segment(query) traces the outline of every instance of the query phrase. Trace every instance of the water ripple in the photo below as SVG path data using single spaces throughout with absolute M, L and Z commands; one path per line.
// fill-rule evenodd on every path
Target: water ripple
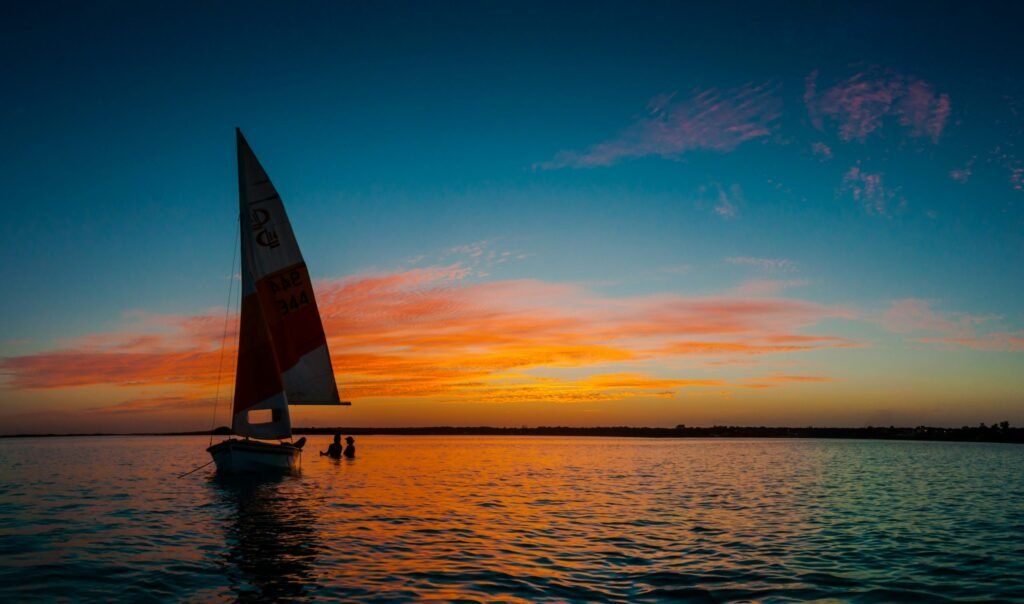
M 746 440 L 671 440 L 509 437 L 362 437 L 359 459 L 338 463 L 306 455 L 302 476 L 263 480 L 223 480 L 203 471 L 181 480 L 172 477 L 203 462 L 203 438 L 97 438 L 0 440 L 0 596 L 13 600 L 77 600 L 148 599 L 265 601 L 285 600 L 525 602 L 548 601 L 654 602 L 787 601 L 834 599 L 859 602 L 1024 601 L 1024 473 L 1024 447 L 967 443 Z

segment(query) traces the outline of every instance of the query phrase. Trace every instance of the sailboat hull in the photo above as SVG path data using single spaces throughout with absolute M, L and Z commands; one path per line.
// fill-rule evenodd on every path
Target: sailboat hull
M 229 439 L 208 448 L 219 473 L 231 474 L 252 473 L 294 473 L 300 470 L 301 448 L 287 443 L 276 444 L 250 440 Z

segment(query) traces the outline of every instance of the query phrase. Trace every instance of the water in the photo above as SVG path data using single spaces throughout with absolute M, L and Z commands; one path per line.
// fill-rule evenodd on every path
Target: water
M 1024 601 L 1024 447 L 998 444 L 859 441 L 376 436 L 358 438 L 358 459 L 338 462 L 314 455 L 327 437 L 311 437 L 301 476 L 259 482 L 216 480 L 210 467 L 178 480 L 175 475 L 207 461 L 204 437 L 0 439 L 0 599 L 5 601 L 126 599 L 227 600 L 300 600 L 657 601 L 801 600 L 825 598 L 871 602 L 966 600 Z

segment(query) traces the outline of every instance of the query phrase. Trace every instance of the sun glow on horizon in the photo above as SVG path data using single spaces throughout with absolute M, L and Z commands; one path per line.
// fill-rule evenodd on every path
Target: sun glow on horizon
M 527 279 L 498 280 L 478 277 L 462 263 L 318 281 L 316 290 L 342 397 L 357 402 L 352 411 L 300 410 L 295 421 L 314 424 L 383 425 L 441 424 L 478 425 L 510 420 L 537 425 L 553 422 L 586 425 L 613 421 L 670 425 L 746 417 L 798 422 L 808 400 L 871 388 L 842 367 L 881 343 L 848 335 L 851 325 L 889 335 L 930 334 L 913 340 L 933 347 L 1018 346 L 1012 335 L 975 334 L 971 318 L 944 317 L 922 301 L 896 301 L 879 319 L 849 306 L 826 305 L 783 295 L 783 288 L 751 290 L 742 283 L 719 295 L 689 296 L 667 293 L 626 296 L 601 294 L 598 287 Z M 204 429 L 210 420 L 214 399 L 219 398 L 223 424 L 233 385 L 237 315 L 228 316 L 227 349 L 220 351 L 224 314 L 213 311 L 195 316 L 128 312 L 120 328 L 62 340 L 55 347 L 2 359 L 8 390 L 34 400 L 85 399 L 92 403 L 49 402 L 20 405 L 22 424 L 40 431 L 50 424 L 119 426 L 121 430 Z M 839 423 L 857 422 L 864 414 L 821 413 L 817 415 Z M 384 409 L 405 409 L 406 421 Z

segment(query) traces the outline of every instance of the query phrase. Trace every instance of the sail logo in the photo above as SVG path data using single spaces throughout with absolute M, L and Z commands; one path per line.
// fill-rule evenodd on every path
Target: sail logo
M 263 230 L 256 235 L 256 240 L 259 245 L 266 247 L 274 248 L 280 245 L 279 239 L 275 232 L 270 230 Z
M 255 239 L 258 244 L 264 247 L 274 248 L 280 245 L 279 238 L 274 230 L 263 227 L 270 222 L 270 214 L 267 210 L 260 208 L 252 209 L 252 229 L 256 234 Z

